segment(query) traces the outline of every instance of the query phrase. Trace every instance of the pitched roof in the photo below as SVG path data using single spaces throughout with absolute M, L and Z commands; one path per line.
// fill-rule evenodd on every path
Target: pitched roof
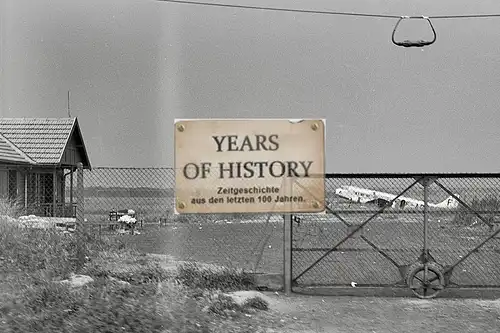
M 19 149 L 12 143 L 2 135 L 0 134 L 0 162 L 22 163 L 31 164 L 36 163 Z
M 52 164 L 56 165 L 60 163 L 67 144 L 76 127 L 81 138 L 76 118 L 0 118 L 0 133 L 21 151 L 37 164 Z M 83 151 L 88 162 L 88 156 L 82 141 Z

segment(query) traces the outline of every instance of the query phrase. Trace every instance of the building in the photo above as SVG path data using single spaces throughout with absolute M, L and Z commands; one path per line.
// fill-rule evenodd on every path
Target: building
M 81 162 L 86 170 L 91 168 L 89 159 L 77 118 L 0 118 L 0 198 L 14 202 L 27 214 L 31 214 L 39 216 L 66 217 L 74 217 L 76 213 L 76 206 L 73 189 L 76 185 L 76 172 L 77 163 Z

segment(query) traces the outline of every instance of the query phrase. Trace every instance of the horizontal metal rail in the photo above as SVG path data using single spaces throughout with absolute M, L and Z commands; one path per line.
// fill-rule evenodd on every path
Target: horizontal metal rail
M 378 252 L 377 250 L 370 248 L 338 248 L 331 252 Z M 293 252 L 323 252 L 330 251 L 331 248 L 318 247 L 312 248 L 307 248 L 301 247 L 303 248 L 293 248 Z M 380 248 L 379 250 L 387 252 L 419 252 L 423 249 L 414 247 L 416 248 L 396 248 L 392 249 L 388 248 Z M 474 248 L 471 247 L 467 248 L 459 248 L 459 250 L 466 251 L 480 252 L 478 248 L 477 250 Z M 449 251 L 449 248 L 435 248 L 431 248 L 432 251 L 440 250 Z M 480 251 L 483 252 L 498 252 L 490 249 L 489 251 L 485 250 Z
M 420 178 L 424 177 L 441 178 L 500 178 L 500 173 L 327 173 L 323 176 L 328 179 L 341 178 L 400 178 Z
M 362 209 L 350 210 L 351 209 L 341 210 L 331 209 L 332 212 L 328 211 L 327 210 L 326 215 L 333 215 L 334 213 L 349 214 L 372 214 L 378 212 L 378 210 L 360 210 Z M 388 210 L 383 211 L 380 215 L 392 215 L 390 214 L 399 215 L 397 214 L 406 215 L 415 214 L 419 215 L 423 214 L 423 210 L 394 211 Z M 429 213 L 435 214 L 454 215 L 458 213 L 465 214 L 474 214 L 473 212 L 454 210 L 434 210 L 430 209 Z M 496 214 L 500 215 L 500 211 L 493 211 L 487 210 L 479 211 L 481 210 L 476 210 L 477 213 L 492 214 Z M 301 217 L 306 215 L 298 214 L 297 216 Z M 322 215 L 315 214 L 315 218 Z
M 377 283 L 362 284 L 358 283 L 356 284 L 356 288 L 383 288 L 385 287 L 407 289 L 408 287 L 404 284 L 400 284 L 396 283 L 389 283 L 385 284 Z M 451 285 L 446 287 L 446 289 L 470 288 L 471 289 L 487 289 L 496 288 L 500 287 L 500 281 L 499 284 L 485 285 L 466 284 L 455 286 Z M 303 286 L 306 288 L 339 287 L 347 287 L 352 288 L 352 285 L 349 283 L 306 283 L 308 284 Z M 301 287 L 300 282 L 295 282 L 297 287 Z

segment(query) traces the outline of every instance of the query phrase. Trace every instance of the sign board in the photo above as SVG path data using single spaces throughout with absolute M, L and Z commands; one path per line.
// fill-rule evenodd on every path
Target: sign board
M 325 208 L 324 165 L 324 150 L 325 124 L 324 120 L 306 120 L 296 121 L 276 119 L 200 119 L 196 120 L 175 120 L 175 151 L 176 213 L 296 213 L 323 212 Z

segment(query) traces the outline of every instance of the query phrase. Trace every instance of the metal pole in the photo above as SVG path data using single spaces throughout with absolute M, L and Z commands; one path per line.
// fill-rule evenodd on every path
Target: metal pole
M 284 217 L 284 261 L 283 259 L 284 265 L 284 291 L 287 296 L 291 295 L 292 289 L 292 273 L 291 275 L 292 269 L 292 214 L 285 214 Z
M 427 239 L 428 227 L 428 180 L 427 178 L 423 180 L 424 186 L 424 233 L 423 238 L 424 238 L 423 243 L 424 259 L 426 263 L 428 259 Z
M 427 265 L 429 258 L 427 245 L 428 221 L 428 189 L 429 179 L 425 177 L 424 182 L 424 233 L 423 237 L 424 237 L 423 247 L 424 257 L 423 256 L 424 261 L 423 284 L 424 284 L 428 283 L 427 279 L 428 273 L 428 265 Z M 424 295 L 426 295 L 426 293 L 427 289 L 424 289 Z
M 289 213 L 284 215 L 284 227 L 283 246 L 284 254 L 283 261 L 284 265 L 283 278 L 284 291 L 287 296 L 291 295 L 292 289 L 292 214 Z M 292 188 L 292 178 L 287 178 L 289 179 L 285 179 L 284 186 L 284 193 L 291 196 Z M 290 203 L 289 212 L 292 207 Z
M 82 269 L 85 262 L 85 257 L 83 240 L 85 232 L 84 227 L 84 202 L 83 189 L 84 191 L 83 182 L 83 165 L 80 161 L 77 165 L 77 203 L 76 226 L 76 235 L 78 244 L 77 263 L 77 270 Z

